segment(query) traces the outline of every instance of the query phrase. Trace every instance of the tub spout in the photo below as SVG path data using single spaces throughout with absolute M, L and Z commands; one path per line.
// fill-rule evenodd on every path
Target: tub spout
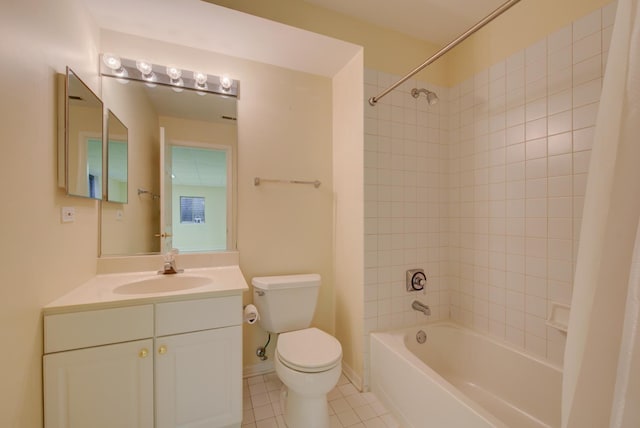
M 419 311 L 424 313 L 424 315 L 429 316 L 431 315 L 431 311 L 428 305 L 426 305 L 416 300 L 415 299 L 412 303 L 412 309 Z

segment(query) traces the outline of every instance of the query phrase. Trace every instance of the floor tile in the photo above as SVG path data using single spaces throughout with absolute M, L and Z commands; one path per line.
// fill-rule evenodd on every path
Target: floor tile
M 365 405 L 359 407 L 355 407 L 354 410 L 356 414 L 357 414 L 361 421 L 366 421 L 370 419 L 376 418 L 378 416 L 374 410 L 369 405 L 365 404 Z
M 253 409 L 256 422 L 259 421 L 270 418 L 275 416 L 271 403 L 266 405 L 254 408 Z
M 357 414 L 352 409 L 348 409 L 348 410 L 338 413 L 337 414 L 339 420 L 344 427 L 349 427 L 356 424 L 360 422 L 360 420 Z
M 329 414 L 330 428 L 401 428 L 397 421 L 372 392 L 360 393 L 342 373 L 335 388 L 327 394 Z M 241 428 L 286 428 L 280 400 L 280 392 L 282 388 L 282 383 L 274 372 L 264 375 L 252 376 L 243 381 L 243 420 Z

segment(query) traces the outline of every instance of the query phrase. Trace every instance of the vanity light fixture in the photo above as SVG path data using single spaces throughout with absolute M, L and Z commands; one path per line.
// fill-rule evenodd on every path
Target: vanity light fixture
M 200 71 L 188 71 L 172 65 L 168 66 L 157 65 L 144 60 L 136 60 L 120 58 L 115 55 L 104 53 L 102 57 L 100 75 L 115 77 L 123 84 L 130 80 L 141 81 L 152 87 L 158 84 L 171 87 L 176 92 L 189 89 L 194 90 L 200 95 L 211 93 L 234 97 L 238 97 L 239 82 L 226 75 L 218 76 L 209 75 Z

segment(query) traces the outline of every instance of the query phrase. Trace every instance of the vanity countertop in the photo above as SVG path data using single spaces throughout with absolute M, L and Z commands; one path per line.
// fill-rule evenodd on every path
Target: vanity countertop
M 45 315 L 69 312 L 161 302 L 237 295 L 249 289 L 238 265 L 229 266 L 187 269 L 182 273 L 171 275 L 160 275 L 155 271 L 97 275 L 68 293 L 42 308 Z M 146 290 L 137 294 L 135 289 L 127 289 L 130 285 L 153 281 L 174 281 L 182 279 L 192 282 L 197 285 L 185 288 L 166 291 L 152 292 Z

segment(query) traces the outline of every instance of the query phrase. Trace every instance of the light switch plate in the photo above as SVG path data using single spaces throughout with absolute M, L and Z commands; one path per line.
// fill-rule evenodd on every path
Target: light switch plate
M 74 222 L 75 220 L 75 211 L 74 207 L 62 207 L 61 214 L 61 221 L 64 223 Z

